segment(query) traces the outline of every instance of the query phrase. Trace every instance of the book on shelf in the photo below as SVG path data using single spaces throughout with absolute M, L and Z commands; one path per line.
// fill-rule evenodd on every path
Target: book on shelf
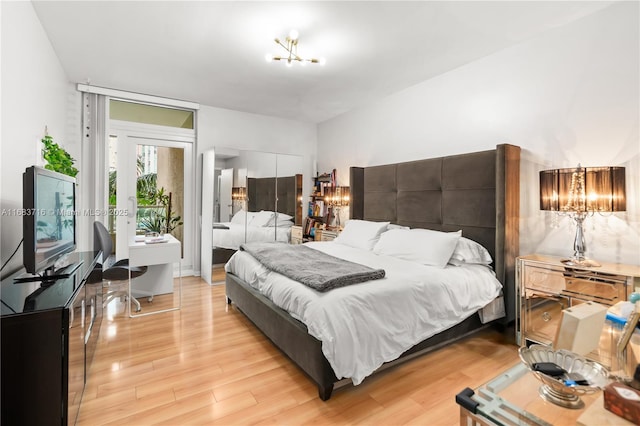
M 312 228 L 315 221 L 315 219 L 311 218 L 308 217 L 305 222 L 305 225 L 303 231 L 303 235 L 307 236 L 310 235 L 310 231 Z
M 309 236 L 313 236 L 315 232 L 316 229 L 323 229 L 326 227 L 325 226 L 322 219 L 319 219 L 308 217 L 305 222 L 303 229 L 303 236 L 307 237 Z

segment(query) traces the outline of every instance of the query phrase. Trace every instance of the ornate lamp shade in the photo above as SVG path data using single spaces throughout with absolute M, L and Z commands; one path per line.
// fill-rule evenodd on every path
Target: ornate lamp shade
M 540 172 L 540 210 L 567 212 L 617 212 L 626 210 L 625 183 L 625 167 L 592 167 L 586 168 L 578 166 L 574 168 L 547 170 Z
M 335 197 L 337 206 L 347 206 L 349 205 L 350 193 L 350 188 L 347 186 L 337 186 L 336 189 Z
M 626 210 L 625 183 L 625 167 L 594 167 L 586 168 L 579 166 L 574 168 L 547 170 L 540 172 L 540 209 L 569 214 L 576 223 L 576 234 L 574 242 L 574 256 L 565 262 L 569 265 L 594 266 L 599 266 L 599 264 L 586 258 L 585 253 L 586 247 L 583 228 L 583 222 L 586 217 L 597 212 L 617 212 Z
M 232 187 L 232 200 L 235 201 L 245 201 L 246 199 L 246 188 L 244 187 Z

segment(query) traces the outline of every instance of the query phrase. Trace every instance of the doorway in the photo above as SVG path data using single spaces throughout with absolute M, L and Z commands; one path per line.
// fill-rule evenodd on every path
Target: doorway
M 128 258 L 128 245 L 135 236 L 152 233 L 163 234 L 170 233 L 181 242 L 184 259 L 192 241 L 192 185 L 189 184 L 192 173 L 192 144 L 170 138 L 150 138 L 121 129 L 112 129 L 109 139 L 109 203 L 113 214 L 108 221 L 115 243 L 117 259 Z

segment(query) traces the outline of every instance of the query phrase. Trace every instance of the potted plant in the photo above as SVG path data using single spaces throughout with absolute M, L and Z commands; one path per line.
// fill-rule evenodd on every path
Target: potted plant
M 67 151 L 54 142 L 52 137 L 45 131 L 45 136 L 41 141 L 44 146 L 42 150 L 43 157 L 47 162 L 44 168 L 50 170 L 74 177 L 78 174 L 78 169 L 73 166 L 75 161 Z

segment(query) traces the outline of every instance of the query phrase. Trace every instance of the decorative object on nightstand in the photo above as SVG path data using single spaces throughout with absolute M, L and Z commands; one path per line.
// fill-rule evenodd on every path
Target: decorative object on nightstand
M 575 168 L 559 169 L 540 171 L 540 209 L 569 215 L 576 222 L 576 233 L 574 241 L 574 252 L 573 257 L 563 262 L 569 265 L 575 265 L 595 267 L 601 265 L 585 257 L 586 246 L 583 229 L 583 222 L 586 217 L 596 213 L 625 211 L 626 207 L 625 194 L 625 167 L 592 167 L 584 168 L 579 165 Z
M 610 322 L 611 342 L 612 343 L 611 352 L 612 356 L 611 361 L 610 375 L 618 381 L 629 384 L 636 380 L 638 375 L 638 357 L 636 351 L 638 347 L 638 332 L 637 328 L 640 320 L 640 303 L 621 302 L 609 310 L 607 317 Z
M 592 351 L 597 350 L 605 321 L 607 310 L 606 306 L 590 301 L 584 303 L 578 304 L 562 311 L 556 335 L 554 339 L 553 347 L 558 350 L 565 349 L 582 356 L 586 355 Z

